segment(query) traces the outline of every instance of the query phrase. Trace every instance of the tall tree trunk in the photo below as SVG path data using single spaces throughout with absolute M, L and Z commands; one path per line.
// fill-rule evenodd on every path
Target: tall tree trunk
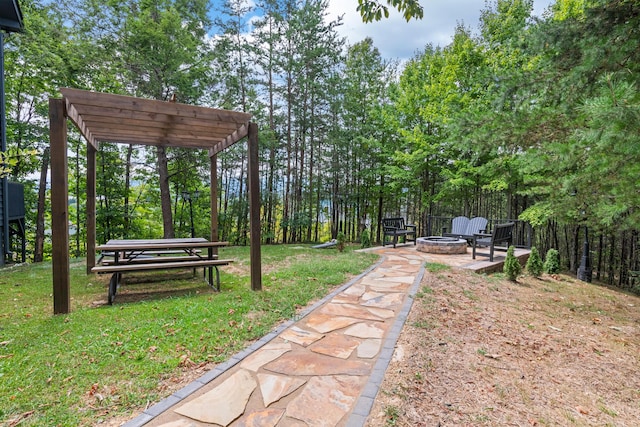
M 384 213 L 383 214 L 384 204 L 384 198 L 383 189 L 385 185 L 385 177 L 380 175 L 380 189 L 378 197 L 378 213 L 376 223 L 376 241 L 381 242 L 384 237 L 381 232 L 381 226 Z
M 287 123 L 286 150 L 287 162 L 285 180 L 285 188 L 283 212 L 283 243 L 287 243 L 288 239 L 288 225 L 290 217 L 289 206 L 290 202 L 291 180 L 291 175 L 292 169 L 291 164 L 292 158 L 291 148 L 292 126 L 292 104 L 293 100 L 292 87 L 292 78 L 290 75 L 287 79 Z
M 269 147 L 269 161 L 268 184 L 268 200 L 266 210 L 266 221 L 267 225 L 266 236 L 267 234 L 266 243 L 270 244 L 274 242 L 275 227 L 273 222 L 275 206 L 274 205 L 274 182 L 276 163 L 276 148 L 274 144 L 277 139 L 273 138 Z M 275 121 L 274 82 L 273 77 L 273 43 L 269 43 L 268 87 L 269 105 L 269 127 L 274 137 L 276 132 Z M 269 32 L 272 33 L 272 19 L 269 19 Z
M 125 182 L 124 205 L 124 237 L 129 239 L 129 235 L 131 224 L 131 220 L 130 203 L 129 198 L 131 183 L 130 185 L 131 177 L 131 161 L 133 150 L 133 145 L 129 144 L 127 148 L 125 170 Z
M 620 259 L 618 277 L 618 288 L 624 288 L 627 283 L 629 264 L 628 262 L 629 256 L 628 257 L 630 243 L 627 239 L 627 235 L 626 231 L 622 231 L 621 236 L 620 255 Z
M 222 162 L 221 169 L 223 172 L 224 179 L 223 180 L 224 186 L 224 190 L 221 189 L 222 196 L 220 202 L 219 212 L 223 212 L 223 221 L 221 224 L 222 231 L 221 240 L 225 241 L 229 240 L 230 232 L 231 232 L 229 224 L 230 224 L 229 217 L 227 214 L 229 208 L 231 189 L 231 172 L 227 166 L 226 158 L 221 156 Z
M 603 271 L 603 264 L 604 242 L 604 236 L 601 232 L 599 235 L 598 242 L 598 257 L 596 271 L 596 280 L 600 281 L 602 277 L 601 274 L 602 269 Z
M 298 213 L 299 221 L 297 222 L 296 233 L 297 233 L 295 241 L 302 241 L 302 223 L 300 220 L 303 218 L 302 213 L 304 204 L 302 194 L 304 179 L 305 155 L 306 129 L 303 127 L 300 138 L 299 151 L 298 155 L 299 159 L 297 178 L 297 183 L 295 193 L 296 212 Z M 307 126 L 304 122 L 302 126 Z M 304 114 L 306 115 L 306 110 Z
M 608 272 L 608 278 L 607 282 L 610 286 L 614 284 L 615 272 L 615 267 L 614 263 L 615 259 L 615 245 L 616 241 L 614 233 L 610 231 L 609 241 Z
M 104 220 L 104 241 L 110 240 L 112 235 L 112 224 L 111 219 L 108 214 Z M 100 165 L 102 173 L 102 178 L 106 179 L 107 175 L 106 170 L 106 164 L 105 155 L 104 151 L 100 151 Z M 110 201 L 109 195 L 107 191 L 105 191 L 105 196 L 101 199 L 100 204 L 101 209 L 109 209 Z
M 43 260 L 45 233 L 45 220 L 46 198 L 46 192 L 47 178 L 50 155 L 50 148 L 46 147 L 43 153 L 40 173 L 37 208 L 36 221 L 35 246 L 34 249 L 34 262 L 42 262 Z
M 245 177 L 246 173 L 245 168 L 245 156 L 243 151 L 240 161 L 240 165 L 238 199 L 238 212 L 236 228 L 238 235 L 238 243 L 245 245 L 247 244 L 247 236 L 248 230 L 247 221 L 248 215 L 247 208 L 248 204 L 243 202 L 245 199 Z
M 310 144 L 308 175 L 307 177 L 309 189 L 308 190 L 308 198 L 307 207 L 309 214 L 309 221 L 307 225 L 306 241 L 311 241 L 312 235 L 312 223 L 314 219 L 313 215 L 312 215 L 314 203 L 313 204 L 314 190 L 313 192 L 315 174 L 314 176 L 315 150 L 315 131 L 314 127 L 315 123 L 314 116 L 314 94 L 312 94 L 312 98 L 310 128 L 309 136 Z
M 309 141 L 310 141 L 308 176 L 308 203 L 309 221 L 307 225 L 306 241 L 311 241 L 312 231 L 312 222 L 313 218 L 312 214 L 313 210 L 313 204 L 314 190 L 313 192 L 314 182 L 315 142 L 315 91 L 312 90 L 311 94 L 310 117 Z
M 574 232 L 573 245 L 573 249 L 571 271 L 577 273 L 579 262 L 579 248 L 581 247 L 580 242 L 580 225 L 575 226 Z
M 274 243 L 275 228 L 273 222 L 275 206 L 274 194 L 275 188 L 274 189 L 275 169 L 276 169 L 275 158 L 276 151 L 275 147 L 270 147 L 269 151 L 268 172 L 267 189 L 268 195 L 266 211 L 266 222 L 267 226 L 266 233 L 266 243 L 269 244 Z
M 165 147 L 159 146 L 157 148 L 157 164 L 159 179 L 161 206 L 163 221 L 163 234 L 164 238 L 173 238 L 175 235 L 173 224 L 172 207 L 170 191 L 169 179 L 168 162 Z
M 81 253 L 80 233 L 81 221 L 80 196 L 81 196 L 80 187 L 80 146 L 81 142 L 79 139 L 76 146 L 75 167 L 75 185 L 76 213 L 76 224 L 75 243 L 76 247 L 75 252 L 75 256 L 79 257 Z

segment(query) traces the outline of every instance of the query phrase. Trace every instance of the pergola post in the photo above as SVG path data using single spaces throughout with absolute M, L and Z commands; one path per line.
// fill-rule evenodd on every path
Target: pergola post
M 70 313 L 69 245 L 68 212 L 67 126 L 64 101 L 60 99 L 49 99 L 51 180 L 51 208 L 53 294 L 54 314 Z
M 262 290 L 261 271 L 261 235 L 260 212 L 261 205 L 260 200 L 259 166 L 258 143 L 258 127 L 256 123 L 250 122 L 248 128 L 248 181 L 249 201 L 250 223 L 250 260 L 251 286 L 253 291 Z
M 86 183 L 86 244 L 86 271 L 89 275 L 96 262 L 95 251 L 96 243 L 96 152 L 96 148 L 91 143 L 87 143 L 87 160 Z

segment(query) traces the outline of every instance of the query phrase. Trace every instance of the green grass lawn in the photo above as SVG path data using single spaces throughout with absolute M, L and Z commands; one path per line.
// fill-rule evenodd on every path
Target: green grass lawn
M 199 277 L 177 272 L 129 275 L 111 307 L 106 304 L 108 276 L 86 275 L 84 260 L 73 260 L 71 267 L 71 314 L 53 316 L 51 263 L 33 264 L 3 269 L 0 281 L 0 425 L 66 426 L 93 425 L 107 418 L 137 411 L 171 394 L 159 386 L 168 379 L 177 376 L 189 365 L 223 361 L 273 329 L 279 322 L 294 317 L 297 310 L 322 297 L 375 262 L 377 255 L 353 252 L 350 248 L 341 253 L 334 249 L 315 250 L 305 245 L 262 246 L 263 291 L 250 291 L 249 247 L 220 249 L 220 257 L 236 260 L 231 266 L 221 268 L 221 293 L 216 293 Z

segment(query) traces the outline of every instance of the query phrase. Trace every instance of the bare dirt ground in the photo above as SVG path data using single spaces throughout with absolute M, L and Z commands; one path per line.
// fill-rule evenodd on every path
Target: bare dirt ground
M 593 284 L 586 284 L 568 276 L 519 277 L 516 284 L 496 275 L 487 277 L 465 272 L 433 269 L 426 274 L 398 343 L 395 356 L 388 370 L 366 426 L 640 426 L 640 351 L 640 298 Z

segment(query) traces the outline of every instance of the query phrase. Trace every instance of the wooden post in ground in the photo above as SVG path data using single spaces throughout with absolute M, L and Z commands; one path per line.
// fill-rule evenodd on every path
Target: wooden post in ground
M 70 313 L 69 247 L 68 214 L 67 127 L 64 100 L 60 99 L 49 99 L 50 136 L 51 186 L 52 271 L 53 275 L 53 294 L 54 314 Z
M 250 260 L 251 282 L 252 290 L 262 290 L 261 271 L 261 235 L 260 212 L 261 205 L 260 200 L 259 166 L 258 145 L 258 125 L 250 121 L 248 131 L 248 178 L 249 200 L 250 222 Z

